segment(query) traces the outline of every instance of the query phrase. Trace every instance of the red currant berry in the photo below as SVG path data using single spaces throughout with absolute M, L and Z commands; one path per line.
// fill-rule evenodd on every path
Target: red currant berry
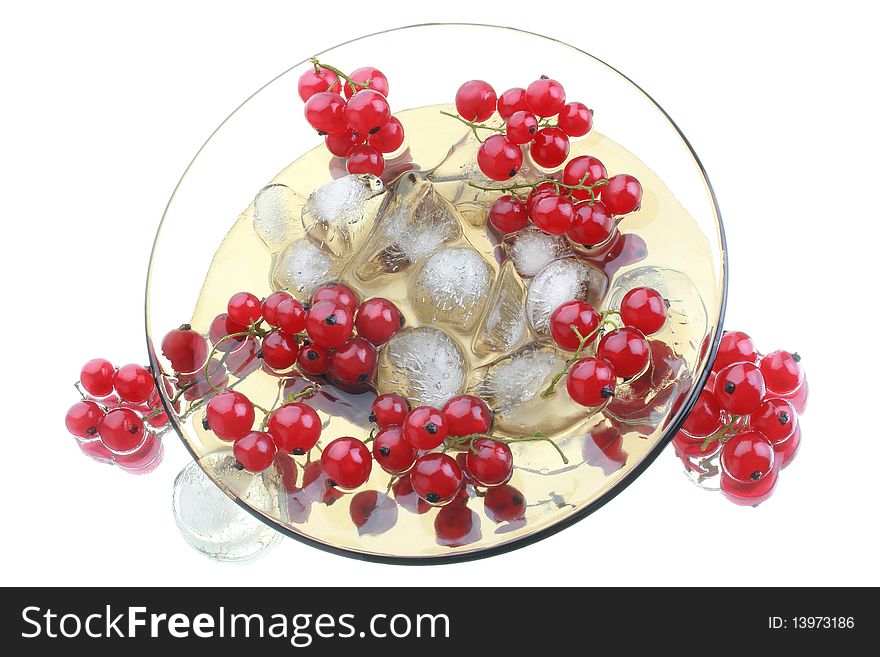
M 488 433 L 492 425 L 494 415 L 484 400 L 476 396 L 464 394 L 450 398 L 442 408 L 442 413 L 446 423 L 447 435 L 456 437 Z
M 600 314 L 589 304 L 580 300 L 572 300 L 559 305 L 550 317 L 550 334 L 556 344 L 562 349 L 569 351 L 576 351 L 580 345 L 580 341 L 575 330 L 582 336 L 586 338 L 595 332 L 599 325 L 601 318 Z M 592 335 L 585 344 L 589 344 L 595 340 L 596 335 Z
M 98 433 L 103 444 L 110 450 L 117 453 L 126 453 L 132 451 L 142 444 L 145 433 L 144 422 L 136 412 L 128 408 L 117 408 L 109 411 L 103 416 L 98 425 Z
M 667 302 L 655 289 L 647 287 L 636 287 L 626 293 L 621 302 L 620 312 L 623 323 L 639 330 L 646 335 L 654 334 L 663 327 L 667 319 Z
M 498 231 L 505 234 L 515 232 L 522 229 L 528 224 L 528 212 L 525 203 L 519 199 L 509 195 L 503 195 L 494 201 L 489 211 L 489 223 Z
M 546 196 L 555 195 L 559 195 L 553 183 L 548 181 L 541 183 L 534 189 L 530 192 L 526 200 L 526 205 L 529 216 L 532 213 L 535 203 Z
M 322 429 L 322 424 L 319 416 L 315 410 L 303 403 L 296 402 L 282 405 L 271 413 L 267 425 L 267 430 L 272 436 L 278 449 L 282 452 L 288 454 L 300 455 L 304 454 L 313 448 L 319 440 Z
M 719 346 L 715 361 L 714 360 L 712 371 L 716 373 L 729 365 L 740 362 L 744 362 L 757 363 L 758 357 L 756 348 L 751 338 L 745 333 L 738 331 L 724 331 Z
M 390 426 L 380 431 L 374 438 L 372 449 L 373 455 L 377 463 L 387 472 L 394 475 L 404 474 L 413 467 L 419 452 L 404 438 L 402 429 L 398 426 Z
M 780 399 L 770 399 L 763 402 L 758 410 L 753 413 L 750 417 L 749 425 L 751 429 L 760 433 L 771 441 L 774 445 L 787 439 L 791 436 L 795 429 L 796 415 L 795 409 L 788 401 Z
M 365 301 L 358 307 L 355 319 L 355 327 L 359 336 L 378 346 L 383 344 L 402 328 L 405 322 L 402 314 L 395 304 L 386 299 L 377 297 Z
M 256 296 L 248 292 L 239 292 L 230 297 L 227 307 L 227 313 L 228 319 L 238 325 L 247 326 L 256 322 L 261 318 L 261 302 Z
M 578 203 L 574 206 L 575 214 L 574 221 L 571 227 L 565 234 L 574 242 L 590 248 L 606 243 L 616 231 L 616 224 L 611 214 L 601 202 L 589 202 L 585 201 Z
M 792 421 L 793 427 L 791 435 L 787 438 L 773 443 L 773 447 L 775 452 L 777 461 L 782 469 L 787 467 L 795 457 L 799 449 L 801 438 L 801 433 L 800 424 L 797 416 L 793 416 Z
M 723 469 L 726 474 L 736 480 L 744 483 L 757 481 L 769 475 L 774 467 L 774 451 L 771 443 L 767 438 L 754 431 L 748 431 L 734 437 L 724 444 L 721 451 L 720 462 Z
M 293 300 L 293 298 L 287 291 L 281 290 L 273 292 L 264 299 L 261 304 L 261 314 L 266 323 L 276 328 L 280 327 L 278 312 L 278 308 L 283 302 Z
M 731 477 L 722 470 L 720 478 L 720 489 L 727 499 L 740 506 L 755 506 L 767 500 L 772 494 L 778 482 L 779 467 L 774 467 L 769 474 L 756 481 L 741 482 Z
M 568 372 L 566 384 L 569 395 L 576 402 L 587 407 L 597 407 L 608 401 L 614 394 L 616 382 L 616 375 L 611 365 L 604 361 L 593 357 L 587 357 L 576 362 Z
M 777 394 L 783 395 L 795 391 L 803 382 L 805 377 L 803 369 L 800 364 L 801 356 L 786 351 L 778 350 L 764 356 L 760 363 L 760 368 L 765 380 L 768 391 Z
M 759 409 L 765 396 L 766 388 L 760 369 L 752 363 L 736 363 L 721 370 L 717 375 L 714 392 L 715 397 L 721 407 L 731 413 L 737 415 L 750 415 Z
M 301 332 L 305 329 L 306 323 L 306 311 L 302 304 L 296 299 L 291 298 L 282 300 L 279 304 L 275 312 L 277 320 L 277 326 L 287 333 L 292 334 L 296 334 Z
M 209 338 L 217 351 L 224 352 L 229 352 L 239 347 L 245 340 L 246 336 L 227 337 L 248 331 L 247 327 L 239 325 L 229 320 L 227 313 L 221 313 L 214 318 L 209 328 Z
M 509 141 L 515 144 L 522 145 L 530 142 L 535 136 L 538 131 L 538 121 L 534 114 L 526 111 L 518 111 L 509 117 L 506 128 L 506 134 Z
M 564 108 L 566 97 L 565 90 L 558 81 L 543 77 L 529 84 L 526 93 L 526 101 L 532 112 L 541 117 L 551 117 L 556 115 Z
M 402 124 L 396 117 L 392 116 L 379 131 L 369 137 L 368 144 L 383 153 L 392 153 L 398 150 L 403 144 L 405 137 L 404 129 Z
M 144 474 L 148 471 L 152 471 L 161 459 L 163 453 L 161 440 L 152 435 L 148 435 L 139 447 L 129 454 L 120 455 L 116 455 L 114 459 L 116 464 L 126 471 L 135 474 Z M 148 466 L 154 466 L 148 469 Z
M 563 106 L 558 115 L 557 120 L 558 127 L 564 131 L 569 137 L 580 137 L 585 135 L 592 129 L 592 112 L 583 103 L 577 102 L 572 102 Z
M 447 435 L 446 419 L 441 411 L 435 408 L 427 406 L 421 406 L 411 410 L 404 419 L 403 426 L 404 437 L 416 448 L 422 450 L 434 449 L 443 443 Z
M 319 345 L 313 344 L 309 344 L 303 346 L 300 350 L 297 360 L 298 367 L 305 373 L 314 376 L 319 376 L 325 374 L 329 367 L 330 353 L 328 349 Z
M 538 166 L 549 169 L 559 167 L 568 156 L 570 148 L 568 136 L 559 128 L 547 127 L 540 130 L 534 135 L 530 150 L 531 157 Z
M 513 456 L 508 445 L 499 441 L 488 438 L 479 438 L 474 440 L 467 453 L 466 462 L 468 471 L 478 484 L 489 487 L 501 485 L 509 480 L 512 474 L 513 464 Z
M 343 158 L 348 157 L 355 146 L 364 143 L 364 138 L 349 128 L 341 133 L 332 135 L 330 134 L 325 135 L 325 145 L 327 149 L 332 155 Z
M 236 441 L 233 447 L 233 455 L 237 462 L 243 469 L 253 473 L 258 473 L 270 468 L 276 453 L 276 447 L 272 436 L 267 432 L 253 431 Z
M 463 474 L 455 459 L 446 454 L 438 453 L 429 453 L 417 459 L 410 476 L 411 483 L 414 490 L 419 497 L 432 504 L 444 504 L 454 499 L 459 491 L 463 481 Z
M 389 84 L 386 76 L 378 69 L 371 67 L 363 67 L 355 70 L 349 77 L 355 82 L 361 84 L 367 84 L 366 88 L 371 89 L 381 94 L 387 98 L 389 89 Z M 343 86 L 344 96 L 349 99 L 359 90 L 365 87 L 359 87 L 346 82 Z
M 650 358 L 650 349 L 647 341 L 642 333 L 637 329 L 630 327 L 624 327 L 605 334 L 599 343 L 596 353 L 597 357 L 609 363 L 617 376 L 626 379 L 631 378 L 643 372 L 648 365 Z
M 317 93 L 326 92 L 332 92 L 338 94 L 341 90 L 339 78 L 336 74 L 324 68 L 320 68 L 316 71 L 312 67 L 301 75 L 298 82 L 298 92 L 301 99 L 305 102 Z
M 700 393 L 696 402 L 683 424 L 682 428 L 691 438 L 704 438 L 716 432 L 722 426 L 722 414 L 721 409 L 711 392 L 704 389 Z
M 538 228 L 547 233 L 555 235 L 563 234 L 571 228 L 575 219 L 575 209 L 570 199 L 556 194 L 548 194 L 534 201 L 530 214 L 531 220 Z
M 337 347 L 352 335 L 354 323 L 352 311 L 345 305 L 330 300 L 321 300 L 310 307 L 306 319 L 306 331 L 313 344 L 329 348 Z
M 498 487 L 490 488 L 486 493 L 484 500 L 485 510 L 488 517 L 496 523 L 517 521 L 525 518 L 526 504 L 524 496 L 519 490 L 508 485 L 503 485 Z
M 204 366 L 208 352 L 206 339 L 199 333 L 195 331 L 187 324 L 166 334 L 161 343 L 162 354 L 168 359 L 175 372 L 182 373 L 192 373 Z
M 313 305 L 320 301 L 331 301 L 346 307 L 353 313 L 357 308 L 359 303 L 357 294 L 349 287 L 340 283 L 328 283 L 318 288 L 313 294 L 311 298 L 311 304 Z
M 66 428 L 71 434 L 80 438 L 95 438 L 97 434 L 99 424 L 104 414 L 103 410 L 95 401 L 85 400 L 74 403 L 67 412 L 65 419 Z
M 299 346 L 296 337 L 279 329 L 271 330 L 263 339 L 260 351 L 261 357 L 264 363 L 274 370 L 281 371 L 289 369 L 296 363 L 299 351 Z
M 408 400 L 401 395 L 394 393 L 386 393 L 377 397 L 373 402 L 371 408 L 370 421 L 376 423 L 379 428 L 382 429 L 392 426 L 401 426 L 410 410 Z
M 520 147 L 512 143 L 504 136 L 497 134 L 489 137 L 480 145 L 477 155 L 477 162 L 482 173 L 492 180 L 501 181 L 506 180 L 516 175 L 522 165 L 523 155 Z
M 97 397 L 105 397 L 113 392 L 113 377 L 115 373 L 115 368 L 107 359 L 97 358 L 88 361 L 81 369 L 80 378 L 80 382 L 83 388 L 91 395 Z
M 600 187 L 600 197 L 602 201 L 613 215 L 623 215 L 637 210 L 640 206 L 642 198 L 642 186 L 636 178 L 627 174 L 619 174 L 608 179 L 607 183 Z
M 376 367 L 377 355 L 375 347 L 366 339 L 359 337 L 352 337 L 347 340 L 330 354 L 328 375 L 333 382 L 351 386 L 363 384 L 369 381 Z
M 328 444 L 322 453 L 320 462 L 322 471 L 330 481 L 331 485 L 346 489 L 352 489 L 362 485 L 367 481 L 370 475 L 373 461 L 371 453 L 364 443 L 352 437 L 342 437 L 334 440 Z
M 507 119 L 518 111 L 528 110 L 528 105 L 526 101 L 526 89 L 516 87 L 509 89 L 498 96 L 497 103 L 497 110 L 502 119 Z
M 594 157 L 586 155 L 576 157 L 567 163 L 563 171 L 562 182 L 567 185 L 577 185 L 588 187 L 607 177 L 607 172 L 602 162 Z M 579 200 L 594 200 L 594 195 L 591 194 L 589 189 L 572 189 L 572 196 Z M 597 195 L 601 187 L 597 187 L 592 191 Z
M 354 94 L 348 102 L 345 111 L 345 117 L 350 128 L 361 135 L 371 135 L 379 131 L 388 121 L 391 115 L 390 107 L 385 96 L 379 92 L 371 89 L 364 89 Z
M 458 114 L 467 121 L 482 122 L 489 118 L 495 111 L 497 99 L 495 91 L 487 82 L 480 80 L 472 80 L 463 84 L 456 93 L 455 103 Z
M 320 92 L 311 96 L 306 103 L 304 110 L 304 115 L 309 125 L 321 135 L 332 134 L 343 134 L 349 127 L 346 121 L 346 100 L 337 93 L 329 92 Z
M 145 402 L 155 390 L 155 383 L 149 370 L 141 365 L 129 364 L 120 368 L 115 373 L 113 379 L 114 388 L 121 399 L 127 402 L 138 404 Z
M 384 170 L 385 166 L 384 158 L 379 150 L 373 146 L 369 145 L 356 145 L 351 149 L 346 162 L 346 169 L 349 174 L 371 174 L 377 176 L 381 176 Z
M 254 406 L 244 394 L 236 391 L 224 391 L 211 398 L 207 405 L 206 412 L 206 418 L 209 429 L 219 438 L 226 441 L 237 440 L 250 433 L 255 419 L 255 413 Z

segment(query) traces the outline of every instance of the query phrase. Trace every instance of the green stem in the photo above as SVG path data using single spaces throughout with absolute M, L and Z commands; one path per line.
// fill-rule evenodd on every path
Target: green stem
M 596 328 L 585 336 L 583 336 L 575 325 L 570 325 L 571 330 L 575 333 L 579 341 L 578 346 L 573 356 L 567 360 L 562 370 L 554 376 L 547 388 L 540 395 L 545 398 L 550 396 L 555 393 L 556 386 L 559 382 L 568 372 L 572 366 L 582 358 L 584 350 L 588 344 L 592 342 L 599 333 L 609 326 L 617 328 L 617 323 L 609 319 L 613 315 L 620 315 L 619 311 L 615 310 L 605 310 L 600 315 L 600 321 Z
M 449 448 L 454 447 L 462 448 L 466 446 L 470 451 L 474 451 L 474 441 L 483 438 L 506 444 L 511 444 L 523 442 L 548 442 L 554 447 L 564 464 L 568 464 L 569 461 L 558 445 L 551 439 L 539 432 L 528 436 L 509 438 L 498 437 L 491 434 L 483 434 L 479 433 L 456 437 L 448 437 L 445 441 L 443 452 L 445 453 Z
M 320 62 L 316 57 L 312 57 L 309 61 L 313 64 L 316 74 L 319 69 L 324 69 L 336 74 L 338 78 L 345 81 L 345 84 L 349 85 L 354 94 L 359 89 L 364 89 L 368 88 L 372 80 L 368 80 L 364 83 L 356 82 L 338 68 Z
M 564 189 L 569 191 L 576 190 L 584 190 L 590 192 L 591 196 L 591 200 L 595 200 L 595 188 L 605 185 L 608 181 L 604 178 L 588 185 L 585 184 L 586 178 L 582 179 L 578 184 L 566 184 L 552 178 L 546 177 L 532 183 L 519 183 L 503 186 L 484 186 L 469 181 L 470 186 L 483 191 L 498 192 L 509 192 L 524 189 L 537 189 L 539 185 L 549 183 L 553 185 L 557 193 Z
M 727 424 L 723 426 L 714 433 L 706 437 L 701 446 L 701 451 L 705 452 L 716 441 L 723 444 L 736 435 L 744 428 L 747 421 L 746 416 L 739 416 L 731 415 Z
M 478 141 L 482 144 L 482 140 L 476 130 L 487 130 L 499 133 L 504 133 L 507 129 L 502 125 L 501 127 L 491 126 L 486 124 L 469 121 L 460 116 L 459 115 L 444 111 L 440 111 L 441 115 L 447 116 L 455 119 L 468 126 L 471 130 Z

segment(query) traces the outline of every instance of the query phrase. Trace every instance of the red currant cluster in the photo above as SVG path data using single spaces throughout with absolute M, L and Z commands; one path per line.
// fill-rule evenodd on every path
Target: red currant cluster
M 298 83 L 298 92 L 305 105 L 304 111 L 307 122 L 324 137 L 327 149 L 335 156 L 345 159 L 348 173 L 381 175 L 386 167 L 383 154 L 397 151 L 404 141 L 404 130 L 400 121 L 392 115 L 387 99 L 389 87 L 387 77 L 376 68 L 366 67 L 357 69 L 349 76 L 335 68 L 312 58 L 313 69 L 304 72 Z
M 106 359 L 98 358 L 89 361 L 83 366 L 77 386 L 82 398 L 68 410 L 65 420 L 68 431 L 76 438 L 78 446 L 86 455 L 99 462 L 114 463 L 128 473 L 141 474 L 151 471 L 158 465 L 162 457 L 160 430 L 166 427 L 169 421 L 160 401 L 153 376 L 147 367 L 130 364 L 117 369 Z
M 574 352 L 574 356 L 567 361 L 562 371 L 554 377 L 543 395 L 548 396 L 553 393 L 558 382 L 565 376 L 567 390 L 573 401 L 587 407 L 599 407 L 613 397 L 618 379 L 631 380 L 643 374 L 650 364 L 651 348 L 645 336 L 658 332 L 665 324 L 668 304 L 654 288 L 638 287 L 629 291 L 622 299 L 620 310 L 609 310 L 601 313 L 584 301 L 574 300 L 563 303 L 552 313 L 550 321 L 551 337 L 560 349 Z M 594 356 L 584 356 L 586 349 L 601 335 Z M 613 317 L 618 317 L 623 325 L 619 327 Z
M 806 378 L 798 355 L 783 351 L 775 351 L 763 357 L 758 353 L 751 338 L 743 332 L 725 332 L 709 379 L 691 412 L 673 441 L 676 452 L 687 468 L 705 477 L 712 474 L 711 458 L 717 457 L 720 463 L 720 488 L 729 500 L 742 505 L 757 505 L 771 495 L 777 483 L 779 471 L 793 461 L 800 444 L 799 416 L 805 409 L 807 398 Z

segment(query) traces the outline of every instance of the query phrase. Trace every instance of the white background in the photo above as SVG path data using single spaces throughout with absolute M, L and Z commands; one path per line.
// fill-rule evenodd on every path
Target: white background
M 654 2 L 484 3 L 480 2 L 151 2 L 5 3 L 0 13 L 0 186 L 2 222 L 3 423 L 3 529 L 0 533 L 1 584 L 262 584 L 267 585 L 628 584 L 879 584 L 876 410 L 877 288 L 874 260 L 877 256 L 877 17 L 867 2 L 761 2 L 713 3 Z M 220 565 L 200 556 L 179 539 L 170 510 L 171 482 L 188 457 L 176 438 L 166 441 L 166 463 L 149 477 L 131 477 L 83 458 L 63 429 L 63 414 L 76 397 L 71 384 L 84 360 L 101 354 L 118 363 L 146 360 L 143 333 L 143 287 L 150 245 L 169 194 L 197 148 L 227 114 L 264 82 L 315 51 L 379 29 L 426 21 L 466 21 L 508 24 L 559 38 L 595 54 L 639 82 L 674 118 L 700 154 L 717 192 L 727 230 L 731 263 L 728 327 L 749 331 L 765 352 L 780 346 L 803 353 L 812 393 L 802 452 L 782 478 L 776 495 L 759 509 L 741 508 L 691 486 L 670 450 L 615 500 L 586 520 L 538 544 L 490 560 L 417 569 L 369 564 L 325 554 L 287 539 L 264 559 L 247 566 Z M 454 44 L 480 56 L 481 44 Z

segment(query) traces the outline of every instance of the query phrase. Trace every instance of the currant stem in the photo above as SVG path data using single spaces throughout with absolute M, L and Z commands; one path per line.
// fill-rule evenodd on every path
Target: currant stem
M 613 315 L 620 315 L 619 311 L 615 310 L 605 310 L 600 315 L 600 321 L 597 327 L 585 336 L 583 336 L 575 325 L 571 325 L 570 327 L 579 340 L 579 344 L 573 356 L 567 360 L 562 370 L 554 376 L 547 388 L 540 395 L 545 398 L 550 396 L 555 393 L 555 389 L 560 380 L 566 375 L 572 366 L 582 358 L 585 347 L 600 333 L 608 326 L 617 328 L 617 323 L 609 319 Z
M 447 437 L 445 441 L 443 452 L 445 453 L 450 447 L 464 447 L 466 444 L 469 451 L 475 452 L 474 441 L 483 438 L 490 439 L 500 443 L 509 444 L 524 442 L 533 442 L 538 441 L 550 443 L 556 450 L 564 464 L 568 464 L 569 460 L 562 451 L 560 447 L 551 439 L 539 432 L 528 436 L 509 438 L 498 437 L 491 434 L 478 433 L 455 437 Z
M 742 430 L 746 425 L 748 418 L 745 416 L 734 416 L 730 417 L 729 422 L 714 433 L 707 436 L 701 446 L 701 451 L 706 451 L 712 443 L 717 441 L 722 445 Z
M 499 133 L 504 133 L 506 130 L 504 126 L 496 127 L 481 123 L 471 122 L 456 114 L 444 111 L 440 111 L 441 114 L 455 119 L 470 127 L 476 139 L 482 144 L 482 140 L 477 132 L 480 129 L 487 130 Z
M 537 189 L 539 185 L 549 183 L 554 186 L 557 194 L 563 189 L 570 190 L 582 190 L 590 192 L 592 199 L 590 200 L 595 200 L 595 188 L 607 184 L 608 180 L 603 178 L 589 185 L 584 184 L 586 177 L 577 184 L 566 184 L 552 178 L 546 177 L 532 183 L 520 183 L 498 187 L 488 186 L 483 186 L 469 181 L 470 186 L 483 191 L 498 192 L 509 192 L 525 189 Z
M 359 89 L 364 89 L 368 88 L 372 80 L 362 83 L 353 80 L 339 69 L 321 62 L 316 57 L 312 57 L 309 61 L 313 64 L 316 74 L 321 69 L 327 70 L 337 75 L 338 78 L 345 81 L 351 88 L 353 93 Z

